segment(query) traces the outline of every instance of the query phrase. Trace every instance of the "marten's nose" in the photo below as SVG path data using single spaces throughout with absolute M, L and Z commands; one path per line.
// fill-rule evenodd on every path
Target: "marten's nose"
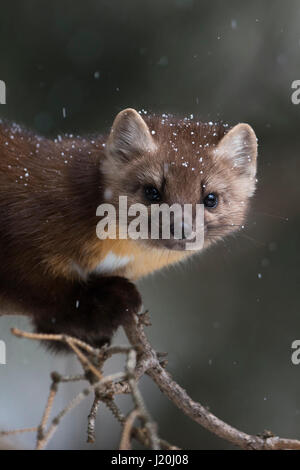
M 187 238 L 191 235 L 192 231 L 192 227 L 190 227 L 190 225 L 183 222 L 182 222 L 180 226 L 180 222 L 178 222 L 175 228 L 175 224 L 173 223 L 170 224 L 170 232 L 173 237 L 176 233 L 176 238 L 182 239 L 186 239 Z
M 173 238 L 175 234 L 175 225 L 172 223 L 171 222 L 170 228 L 170 232 L 172 236 Z M 176 235 L 179 236 L 181 236 L 181 238 L 184 238 L 184 236 L 183 223 L 181 226 L 181 234 L 176 231 Z

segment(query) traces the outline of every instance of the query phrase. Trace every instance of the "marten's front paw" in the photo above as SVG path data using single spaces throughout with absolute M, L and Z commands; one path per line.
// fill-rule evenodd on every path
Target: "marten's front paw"
M 100 285 L 95 284 L 92 289 L 92 294 L 94 298 L 94 306 L 96 307 L 98 319 L 104 324 L 109 326 L 114 330 L 119 326 L 125 324 L 132 316 L 134 314 L 138 313 L 141 308 L 142 302 L 141 296 L 135 285 L 132 282 L 125 278 L 117 276 L 110 276 L 112 277 L 103 278 Z
M 114 325 L 116 327 L 125 323 L 133 314 L 138 313 L 142 305 L 142 301 L 141 296 L 135 285 L 126 278 L 117 276 L 113 276 L 102 279 L 101 286 L 98 290 L 96 285 L 94 291 L 96 305 L 102 312 L 101 317 L 105 317 L 111 321 Z
M 89 281 L 88 292 L 90 308 L 85 311 L 85 331 L 78 331 L 77 337 L 79 336 L 90 344 L 96 347 L 100 347 L 104 344 L 109 343 L 114 333 L 120 325 L 124 325 L 131 319 L 134 314 L 138 313 L 141 308 L 142 302 L 140 294 L 134 284 L 125 278 L 116 276 L 102 278 L 100 283 L 97 279 Z
M 115 276 L 110 277 L 96 278 L 91 278 L 87 284 L 82 287 L 75 297 L 76 301 L 68 302 L 68 305 L 59 307 L 55 315 L 53 314 L 34 319 L 35 327 L 36 331 L 42 333 L 56 333 L 70 335 L 82 340 L 95 347 L 100 347 L 107 343 L 109 343 L 115 331 L 120 325 L 124 325 L 131 319 L 133 315 L 139 312 L 142 302 L 141 297 L 135 285 L 126 278 Z M 54 342 L 50 344 L 51 349 L 60 350 L 66 349 L 66 345 Z

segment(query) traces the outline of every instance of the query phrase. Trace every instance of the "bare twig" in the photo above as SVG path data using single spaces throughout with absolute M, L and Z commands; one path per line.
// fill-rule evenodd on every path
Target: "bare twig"
M 90 443 L 94 443 L 95 441 L 95 426 L 96 418 L 99 406 L 101 402 L 101 399 L 97 393 L 97 390 L 96 390 L 94 399 L 92 407 L 90 412 L 88 416 L 88 430 L 87 435 L 88 433 L 87 442 Z
M 131 450 L 131 442 L 133 427 L 135 421 L 139 416 L 141 419 L 140 411 L 137 409 L 135 409 L 130 412 L 125 421 L 121 438 L 119 449 L 122 450 Z
M 38 427 L 30 427 L 32 428 L 28 428 L 18 429 L 14 430 L 0 431 L 0 437 L 4 437 L 11 436 L 24 433 L 36 432 L 38 431 Z
M 43 439 L 44 437 L 44 433 L 53 405 L 55 397 L 57 393 L 58 387 L 58 381 L 54 380 L 53 381 L 50 390 L 47 402 L 45 407 L 40 426 L 39 425 L 37 436 L 37 446 L 39 442 L 39 441 Z
M 87 388 L 80 392 L 76 397 L 72 399 L 66 407 L 61 410 L 57 416 L 53 419 L 51 424 L 47 432 L 43 435 L 41 439 L 38 439 L 37 450 L 43 449 L 52 437 L 57 428 L 60 423 L 61 419 L 73 409 L 79 405 L 93 390 L 112 381 L 122 379 L 125 377 L 125 374 L 120 372 L 109 376 L 104 377 L 99 381 L 91 385 Z
M 37 333 L 25 332 L 16 328 L 12 328 L 11 333 L 18 337 L 41 341 L 60 341 L 67 344 L 70 339 L 72 343 L 80 347 L 88 352 L 92 354 L 97 354 L 99 351 L 88 344 L 76 338 L 61 334 L 43 334 Z
M 144 401 L 140 392 L 137 385 L 137 380 L 135 375 L 136 361 L 136 354 L 135 350 L 131 350 L 128 354 L 128 358 L 126 366 L 127 372 L 128 382 L 131 390 L 134 403 L 139 416 L 142 420 L 148 433 L 149 437 L 150 445 L 151 449 L 158 450 L 160 449 L 159 438 L 157 434 L 156 424 L 152 420 L 146 408 Z

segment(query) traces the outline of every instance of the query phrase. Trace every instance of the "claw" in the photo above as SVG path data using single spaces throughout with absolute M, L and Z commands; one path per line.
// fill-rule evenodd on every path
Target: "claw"
M 275 435 L 271 432 L 273 431 L 268 430 L 264 430 L 263 433 L 257 435 L 260 437 L 265 440 L 269 438 L 275 437 Z
M 157 357 L 159 358 L 163 358 L 167 357 L 168 353 L 166 352 L 156 352 Z
M 168 360 L 161 360 L 160 362 L 159 360 L 159 365 L 160 363 L 161 367 L 166 368 L 167 364 L 168 364 Z
M 150 319 L 149 311 L 147 309 L 145 312 L 138 315 L 138 321 L 139 325 L 150 326 L 152 325 Z

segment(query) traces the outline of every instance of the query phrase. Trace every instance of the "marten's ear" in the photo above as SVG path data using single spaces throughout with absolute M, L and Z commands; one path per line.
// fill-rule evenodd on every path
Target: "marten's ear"
M 115 119 L 107 143 L 106 150 L 109 155 L 127 160 L 142 153 L 154 151 L 156 147 L 147 125 L 138 112 L 133 109 L 129 108 L 120 112 Z
M 254 130 L 247 124 L 241 123 L 232 128 L 221 140 L 215 150 L 216 156 L 219 158 L 224 158 L 229 159 L 232 163 L 232 167 L 240 171 L 240 173 L 250 178 L 254 178 L 256 173 L 257 145 L 257 140 Z

